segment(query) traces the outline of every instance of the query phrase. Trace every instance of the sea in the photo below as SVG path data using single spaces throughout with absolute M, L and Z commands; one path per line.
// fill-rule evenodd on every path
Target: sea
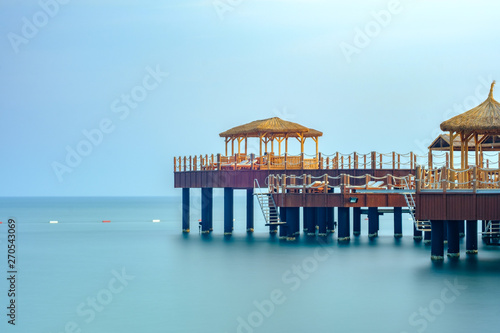
M 465 239 L 461 240 L 461 255 L 458 260 L 448 259 L 434 264 L 430 258 L 430 246 L 414 242 L 411 223 L 405 215 L 402 239 L 393 238 L 393 218 L 391 214 L 381 215 L 379 237 L 371 241 L 367 236 L 368 223 L 363 214 L 361 237 L 352 237 L 349 244 L 338 243 L 336 233 L 324 238 L 300 236 L 296 242 L 287 242 L 269 234 L 257 203 L 255 207 L 255 233 L 246 234 L 245 195 L 235 195 L 234 234 L 230 237 L 223 236 L 223 197 L 216 191 L 214 199 L 214 231 L 209 235 L 199 234 L 198 222 L 201 217 L 199 197 L 192 197 L 190 234 L 182 234 L 180 191 L 177 197 L 72 197 L 0 198 L 0 266 L 2 277 L 0 284 L 0 332 L 49 333 L 201 332 L 205 333 L 328 332 L 498 332 L 500 325 L 500 248 L 484 245 L 479 234 L 479 254 L 465 255 Z M 14 242 L 15 252 L 8 249 Z

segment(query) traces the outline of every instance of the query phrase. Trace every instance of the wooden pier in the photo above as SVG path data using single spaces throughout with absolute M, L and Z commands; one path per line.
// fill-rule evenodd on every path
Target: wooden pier
M 466 254 L 476 254 L 478 247 L 478 221 L 481 221 L 481 233 L 487 244 L 500 244 L 500 154 L 487 156 L 484 152 L 500 151 L 500 105 L 492 98 L 493 84 L 488 99 L 477 107 L 442 124 L 441 128 L 450 132 L 441 135 L 430 145 L 428 156 L 418 156 L 411 152 L 406 154 L 373 152 L 362 154 L 356 152 L 349 154 L 322 154 L 317 146 L 322 132 L 276 118 L 272 118 L 241 125 L 220 134 L 225 143 L 225 154 L 197 155 L 174 158 L 174 186 L 182 189 L 182 227 L 184 232 L 190 232 L 190 188 L 201 188 L 202 233 L 213 232 L 213 188 L 224 188 L 224 235 L 231 236 L 233 229 L 234 190 L 241 189 L 246 190 L 247 232 L 254 231 L 254 196 L 257 198 L 270 233 L 279 235 L 281 239 L 294 240 L 303 231 L 304 235 L 325 237 L 337 230 L 339 243 L 350 241 L 351 223 L 354 237 L 361 235 L 361 215 L 368 215 L 368 237 L 378 237 L 380 214 L 392 213 L 394 217 L 394 237 L 402 237 L 402 213 L 408 213 L 413 219 L 413 239 L 431 244 L 431 259 L 443 260 L 446 241 L 448 257 L 459 257 L 459 238 L 466 236 Z M 300 154 L 294 155 L 288 153 L 288 139 L 297 139 L 300 144 Z M 248 153 L 248 138 L 258 138 L 260 154 Z M 315 154 L 308 155 L 304 153 L 305 141 L 309 138 L 315 142 Z M 493 112 L 497 118 L 482 119 Z M 300 209 L 304 218 L 300 222 Z M 275 141 L 278 145 L 277 152 L 274 147 Z M 459 162 L 461 168 L 454 168 Z

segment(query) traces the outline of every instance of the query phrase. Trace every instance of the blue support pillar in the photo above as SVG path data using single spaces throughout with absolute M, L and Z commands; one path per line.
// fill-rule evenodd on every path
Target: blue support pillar
M 278 231 L 278 225 L 269 225 L 269 233 L 272 234 L 276 234 Z M 278 216 L 279 212 L 277 207 L 270 207 L 270 215 L 273 216 Z
M 459 243 L 459 225 L 460 221 L 448 221 L 447 225 L 448 225 L 447 232 L 448 230 L 448 247 L 447 256 L 453 258 L 457 258 L 460 256 Z
M 448 241 L 448 222 L 446 219 L 443 223 L 444 232 L 443 230 L 444 243 L 447 243 Z
M 232 235 L 233 228 L 234 212 L 234 190 L 231 188 L 224 188 L 224 235 L 227 236 Z
M 338 210 L 338 241 L 342 242 L 346 242 L 350 241 L 350 212 L 348 207 L 339 207 Z
M 201 190 L 202 220 L 202 234 L 206 234 L 213 230 L 212 222 L 213 216 L 213 188 L 202 188 Z
M 353 235 L 355 236 L 359 236 L 361 233 L 361 208 L 359 207 L 353 207 Z
M 444 221 L 440 220 L 432 220 L 431 223 L 432 232 L 431 237 L 431 260 L 444 260 Z
M 328 207 L 327 210 L 327 232 L 330 233 L 334 233 L 335 231 L 335 218 L 334 207 Z
M 403 236 L 402 227 L 402 207 L 394 207 L 394 237 L 396 238 L 400 238 Z
M 246 228 L 247 232 L 253 232 L 254 230 L 254 190 L 253 188 L 249 188 L 247 189 L 246 200 Z
M 287 220 L 287 227 L 288 225 L 287 232 L 288 230 L 287 240 L 291 241 L 295 240 L 300 228 L 300 211 L 299 207 L 289 207 L 291 208 L 287 208 L 287 214 L 286 212 Z
M 280 217 L 282 222 L 287 222 L 287 224 L 280 225 L 279 228 L 279 239 L 286 239 L 287 237 L 288 229 L 287 231 L 288 220 L 287 215 L 288 209 L 284 207 L 280 207 L 279 209 L 280 213 Z
M 477 235 L 478 233 L 477 220 L 467 220 L 466 225 L 466 253 L 469 254 L 477 254 L 478 252 L 478 239 Z
M 376 207 L 369 207 L 368 210 L 369 227 L 368 234 L 369 238 L 377 237 L 378 235 L 378 228 L 379 224 L 378 220 L 379 220 L 378 208 Z
M 422 231 L 421 231 L 416 228 L 415 224 L 413 224 L 413 238 L 415 242 L 420 242 L 422 239 Z
M 433 231 L 424 231 L 424 243 L 425 245 L 429 245 L 431 244 L 432 232 Z
M 459 237 L 461 238 L 465 237 L 465 222 L 464 220 L 460 220 L 459 223 Z
M 190 189 L 188 188 L 183 188 L 182 191 L 182 232 L 187 233 L 191 232 L 190 231 Z
M 318 225 L 318 236 L 326 236 L 327 234 L 327 217 L 326 208 L 322 207 L 317 207 L 316 210 L 315 214 L 316 220 L 316 225 Z
M 316 232 L 316 227 L 315 229 L 316 224 L 315 217 L 315 208 L 311 207 L 304 207 L 303 210 L 303 230 L 306 235 L 310 236 L 314 236 Z

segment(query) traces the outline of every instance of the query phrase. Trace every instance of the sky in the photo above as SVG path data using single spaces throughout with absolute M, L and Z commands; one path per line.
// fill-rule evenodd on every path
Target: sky
M 173 186 L 173 156 L 224 153 L 224 140 L 217 135 L 230 128 L 255 120 L 277 116 L 322 131 L 319 150 L 325 154 L 375 151 L 426 154 L 426 148 L 439 133 L 439 123 L 475 106 L 486 99 L 492 79 L 500 79 L 498 16 L 500 1 L 425 0 L 357 1 L 315 0 L 192 0 L 149 1 L 3 0 L 0 5 L 0 196 L 148 196 L 181 195 Z M 259 151 L 256 142 L 249 148 Z

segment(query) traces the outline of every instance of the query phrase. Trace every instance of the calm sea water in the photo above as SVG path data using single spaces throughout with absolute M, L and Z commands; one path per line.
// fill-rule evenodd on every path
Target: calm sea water
M 7 276 L 7 218 L 17 218 L 17 247 L 16 326 L 7 324 L 8 282 L 4 277 L 0 283 L 0 332 L 52 333 L 69 332 L 245 332 L 497 332 L 500 322 L 500 249 L 480 244 L 477 258 L 466 257 L 463 247 L 459 261 L 446 260 L 441 264 L 431 264 L 430 247 L 413 243 L 411 224 L 405 217 L 404 237 L 397 242 L 392 236 L 392 215 L 382 216 L 380 237 L 371 243 L 367 237 L 367 224 L 363 221 L 363 234 L 346 245 L 338 245 L 335 234 L 324 241 L 302 238 L 296 243 L 281 242 L 267 234 L 257 206 L 255 212 L 257 229 L 251 237 L 245 234 L 244 197 L 235 197 L 235 234 L 228 240 L 222 236 L 222 197 L 215 197 L 213 234 L 208 237 L 198 235 L 199 198 L 193 197 L 191 233 L 187 236 L 181 235 L 180 198 L 0 198 L 0 266 L 3 277 Z M 59 224 L 49 224 L 49 220 L 58 220 Z

